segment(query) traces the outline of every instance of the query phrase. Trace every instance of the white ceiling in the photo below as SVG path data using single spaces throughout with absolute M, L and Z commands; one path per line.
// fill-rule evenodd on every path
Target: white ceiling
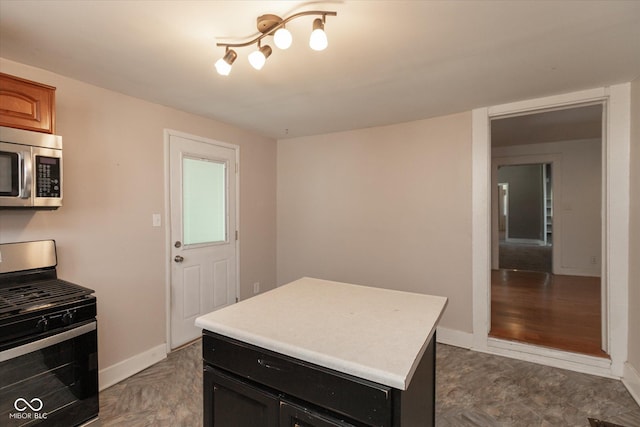
M 317 134 L 403 122 L 468 110 L 473 108 L 630 81 L 640 75 L 640 1 L 326 1 L 314 2 L 280 1 L 22 1 L 0 0 L 0 56 L 133 96 L 226 122 L 276 138 Z M 338 11 L 336 17 L 327 17 L 326 30 L 330 45 L 324 52 L 312 52 L 306 43 L 314 17 L 303 17 L 288 24 L 295 43 L 288 51 L 275 49 L 262 71 L 252 69 L 245 58 L 252 48 L 236 49 L 239 56 L 229 77 L 218 76 L 212 65 L 225 51 L 215 46 L 217 41 L 244 40 L 257 34 L 256 17 L 269 12 L 285 17 L 296 12 L 315 9 Z

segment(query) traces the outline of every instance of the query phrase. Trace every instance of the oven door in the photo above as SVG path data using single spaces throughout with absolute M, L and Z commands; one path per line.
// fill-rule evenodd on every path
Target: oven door
M 64 331 L 49 335 L 44 338 L 0 352 L 0 426 L 77 426 L 97 418 L 99 409 L 98 387 L 97 324 L 95 320 Z
M 32 205 L 32 158 L 31 147 L 15 144 L 0 142 L 0 207 L 15 207 L 28 206 Z

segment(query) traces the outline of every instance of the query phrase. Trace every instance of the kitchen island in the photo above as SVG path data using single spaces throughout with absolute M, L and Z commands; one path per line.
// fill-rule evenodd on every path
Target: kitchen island
M 307 278 L 303 278 L 273 290 L 198 318 L 195 324 L 203 329 L 204 387 L 204 425 L 217 427 L 268 426 L 324 427 L 333 426 L 359 426 L 410 427 L 435 425 L 435 329 L 447 303 L 447 298 Z

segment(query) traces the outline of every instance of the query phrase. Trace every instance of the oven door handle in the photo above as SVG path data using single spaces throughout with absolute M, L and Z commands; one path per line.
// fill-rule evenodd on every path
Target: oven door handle
M 42 339 L 0 352 L 0 362 L 2 362 L 16 358 L 32 352 L 40 350 L 45 348 L 77 337 L 92 331 L 96 330 L 96 321 L 92 321 L 92 322 Z

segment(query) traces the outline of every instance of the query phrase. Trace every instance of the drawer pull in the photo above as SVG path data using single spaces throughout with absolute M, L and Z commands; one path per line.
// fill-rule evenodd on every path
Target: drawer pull
M 274 370 L 281 371 L 282 369 L 266 360 L 261 358 L 258 358 L 257 361 L 259 365 L 264 367 L 268 369 L 272 369 Z

